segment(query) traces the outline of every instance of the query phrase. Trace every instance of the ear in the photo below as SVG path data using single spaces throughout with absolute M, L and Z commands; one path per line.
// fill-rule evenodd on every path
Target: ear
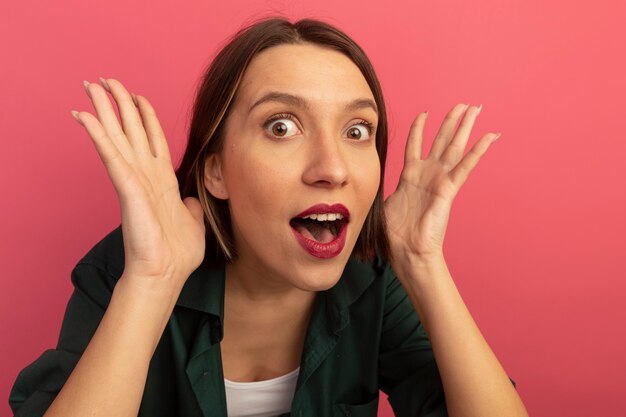
M 209 193 L 216 198 L 224 200 L 228 200 L 228 192 L 222 174 L 222 165 L 220 155 L 216 153 L 209 155 L 205 161 L 204 174 L 204 184 Z

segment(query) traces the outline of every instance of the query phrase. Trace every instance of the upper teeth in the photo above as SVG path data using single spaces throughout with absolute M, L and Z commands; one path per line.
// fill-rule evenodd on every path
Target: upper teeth
M 324 214 L 312 214 L 302 217 L 305 219 L 309 218 L 313 220 L 324 221 L 334 221 L 339 219 L 343 219 L 343 215 L 339 213 L 328 213 Z

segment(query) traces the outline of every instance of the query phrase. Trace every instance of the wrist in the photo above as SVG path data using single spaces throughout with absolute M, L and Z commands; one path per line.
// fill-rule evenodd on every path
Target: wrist
M 456 287 L 451 276 L 443 255 L 428 257 L 408 257 L 402 260 L 398 266 L 391 265 L 399 280 L 403 285 L 412 304 L 427 331 L 430 327 L 430 319 L 438 314 L 439 309 L 445 305 L 449 305 L 450 300 L 454 300 L 456 296 Z
M 145 277 L 139 277 L 123 274 L 115 285 L 110 302 L 106 310 L 105 316 L 120 329 L 123 321 L 125 331 L 134 334 L 137 338 L 145 340 L 149 345 L 144 346 L 147 350 L 143 352 L 151 356 L 156 348 L 175 307 L 180 291 L 174 287 L 151 285 L 139 279 Z
M 423 297 L 432 295 L 434 290 L 436 294 L 440 288 L 446 287 L 445 282 L 452 279 L 451 278 L 443 253 L 424 256 L 426 255 L 409 255 L 398 258 L 394 257 L 392 264 L 392 268 L 410 296 L 415 301 L 420 301 Z
M 148 306 L 160 306 L 173 308 L 181 292 L 184 281 L 172 279 L 154 279 L 154 277 L 144 277 L 124 272 L 118 281 L 114 289 L 114 292 L 129 294 L 132 298 L 136 300 L 137 304 L 144 303 Z
M 419 280 L 425 277 L 427 280 L 429 275 L 434 271 L 441 270 L 441 267 L 446 265 L 445 256 L 444 258 L 443 252 L 427 254 L 416 254 L 409 251 L 395 251 L 392 260 L 392 267 L 397 274 L 400 274 L 408 279 Z

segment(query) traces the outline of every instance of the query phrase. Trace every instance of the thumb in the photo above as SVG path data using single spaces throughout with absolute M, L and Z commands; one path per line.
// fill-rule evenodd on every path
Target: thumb
M 183 200 L 183 202 L 190 212 L 195 220 L 199 222 L 200 224 L 204 225 L 203 217 L 204 219 L 204 213 L 201 205 L 198 199 L 194 197 L 188 197 Z

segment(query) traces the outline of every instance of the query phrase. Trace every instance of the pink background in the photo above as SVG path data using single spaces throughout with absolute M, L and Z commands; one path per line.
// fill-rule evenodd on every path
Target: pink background
M 91 109 L 82 87 L 83 78 L 94 82 L 100 76 L 119 78 L 133 91 L 149 97 L 158 111 L 175 157 L 181 156 L 195 82 L 218 47 L 248 19 L 278 12 L 291 18 L 317 17 L 335 24 L 353 36 L 369 54 L 381 78 L 389 109 L 391 136 L 386 193 L 393 191 L 400 172 L 405 140 L 412 117 L 422 110 L 430 110 L 425 142 L 428 151 L 443 115 L 458 101 L 484 105 L 469 145 L 486 131 L 502 131 L 502 138 L 488 151 L 456 199 L 447 233 L 445 252 L 452 274 L 480 328 L 517 386 L 532 416 L 624 416 L 626 262 L 624 238 L 626 234 L 626 168 L 625 79 L 626 3 L 622 0 L 583 2 L 532 0 L 498 1 L 388 1 L 372 4 L 355 1 L 324 0 L 317 2 L 231 0 L 219 3 L 115 0 L 90 4 L 83 1 L 46 2 L 23 0 L 1 3 L 0 117 L 3 149 L 0 153 L 0 263 L 3 268 L 0 292 L 0 416 L 10 415 L 6 399 L 18 371 L 55 344 L 71 287 L 69 276 L 76 261 L 120 221 L 116 196 L 91 141 L 70 115 L 70 109 Z M 381 401 L 382 416 L 391 416 L 386 400 Z

